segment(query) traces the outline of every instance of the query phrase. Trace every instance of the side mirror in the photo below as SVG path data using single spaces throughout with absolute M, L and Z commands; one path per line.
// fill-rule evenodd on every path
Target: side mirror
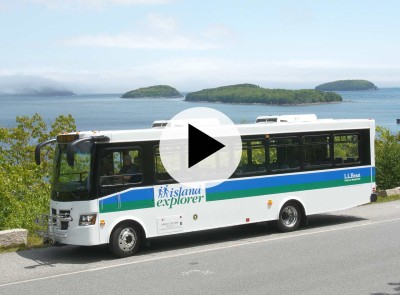
M 37 165 L 40 165 L 41 161 L 40 156 L 40 151 L 43 146 L 53 143 L 57 141 L 57 139 L 52 139 L 41 143 L 36 146 L 35 151 L 35 161 Z

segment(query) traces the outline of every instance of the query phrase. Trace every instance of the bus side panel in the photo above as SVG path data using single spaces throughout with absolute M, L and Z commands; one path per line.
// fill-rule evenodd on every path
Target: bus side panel
M 134 220 L 143 225 L 147 237 L 151 237 L 207 229 L 271 220 L 277 219 L 282 205 L 289 200 L 298 200 L 303 206 L 307 215 L 328 212 L 350 208 L 369 202 L 372 189 L 371 176 L 372 168 L 368 167 L 351 167 L 342 169 L 308 172 L 293 174 L 268 176 L 248 179 L 232 179 L 227 181 L 219 186 L 192 193 L 182 191 L 182 184 L 169 184 L 168 189 L 172 192 L 178 192 L 175 197 L 169 196 L 157 198 L 161 187 L 132 189 L 114 196 L 109 196 L 100 201 L 100 219 L 104 219 L 106 224 L 101 230 L 100 240 L 104 243 L 108 242 L 111 231 L 114 225 L 123 220 L 128 219 Z M 125 210 L 124 199 L 128 200 L 125 194 L 130 194 L 129 208 L 135 208 L 132 200 L 137 199 L 138 209 L 130 210 Z M 270 199 L 273 204 L 267 204 Z
M 327 189 L 321 189 L 304 192 L 300 192 L 296 195 L 303 201 L 307 209 L 306 214 L 308 215 L 325 213 L 352 208 L 370 202 L 371 188 L 371 184 L 364 184 L 360 185 L 346 186 Z
M 283 204 L 290 200 L 298 200 L 303 206 L 307 215 L 318 214 L 351 208 L 369 202 L 371 187 L 369 184 L 340 187 L 329 189 L 322 189 L 270 195 L 266 195 L 237 199 L 231 199 L 213 202 L 208 202 L 198 206 L 189 205 L 185 207 L 165 208 L 156 208 L 104 213 L 100 215 L 100 219 L 105 220 L 105 226 L 100 226 L 100 239 L 101 243 L 108 243 L 111 232 L 115 225 L 121 221 L 126 220 L 134 220 L 143 225 L 146 233 L 146 237 L 152 237 L 217 228 L 264 221 L 275 220 L 278 218 L 280 210 Z M 162 221 L 169 223 L 163 227 Z M 267 204 L 270 199 L 272 201 L 272 205 Z M 176 227 L 171 223 L 179 223 Z

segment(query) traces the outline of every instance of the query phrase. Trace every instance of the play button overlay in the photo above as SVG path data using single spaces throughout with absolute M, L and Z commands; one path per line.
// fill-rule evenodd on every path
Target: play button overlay
M 161 162 L 156 163 L 155 171 L 167 179 L 166 173 L 178 182 L 190 186 L 200 182 L 204 183 L 206 187 L 211 187 L 219 184 L 232 176 L 235 172 L 241 158 L 242 150 L 242 144 L 240 134 L 235 124 L 223 113 L 211 108 L 197 107 L 185 110 L 174 116 L 163 129 L 160 140 L 159 151 Z
M 188 124 L 188 145 L 189 169 L 196 164 L 226 146 L 225 145 L 204 133 L 190 124 Z

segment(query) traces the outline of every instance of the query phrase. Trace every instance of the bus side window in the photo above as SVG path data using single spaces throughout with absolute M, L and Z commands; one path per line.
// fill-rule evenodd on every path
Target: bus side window
M 278 172 L 295 171 L 300 168 L 299 153 L 299 139 L 296 137 L 277 137 L 275 138 L 270 138 L 269 143 L 269 170 L 272 172 Z
M 156 147 L 154 150 L 154 175 L 155 181 L 160 183 L 173 180 L 166 170 L 161 160 L 160 152 L 159 151 L 159 147 Z
M 143 182 L 143 169 L 141 163 L 141 150 L 138 146 L 133 148 L 129 148 L 107 149 L 103 151 L 100 163 L 100 186 L 115 186 L 136 185 Z
M 349 165 L 358 164 L 361 162 L 360 155 L 360 149 L 359 145 L 360 139 L 360 134 L 334 134 L 334 152 L 335 164 L 336 166 Z
M 308 169 L 325 167 L 329 167 L 333 164 L 331 158 L 332 150 L 332 146 L 330 142 L 330 135 L 311 135 L 309 136 L 305 136 L 302 138 L 303 150 L 303 168 Z
M 264 140 L 242 140 L 242 153 L 240 162 L 237 169 L 235 173 L 237 176 L 249 174 L 250 175 L 261 174 L 265 174 L 266 170 L 266 166 L 265 163 L 266 159 L 265 148 Z

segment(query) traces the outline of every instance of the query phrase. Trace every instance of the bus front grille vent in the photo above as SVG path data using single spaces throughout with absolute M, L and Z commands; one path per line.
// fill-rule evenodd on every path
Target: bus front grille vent
M 67 230 L 68 228 L 69 222 L 67 221 L 61 221 L 60 224 L 61 224 L 61 228 L 59 229 L 63 230 Z M 70 214 L 70 210 L 61 210 L 60 209 L 59 214 L 65 216 L 69 216 Z

